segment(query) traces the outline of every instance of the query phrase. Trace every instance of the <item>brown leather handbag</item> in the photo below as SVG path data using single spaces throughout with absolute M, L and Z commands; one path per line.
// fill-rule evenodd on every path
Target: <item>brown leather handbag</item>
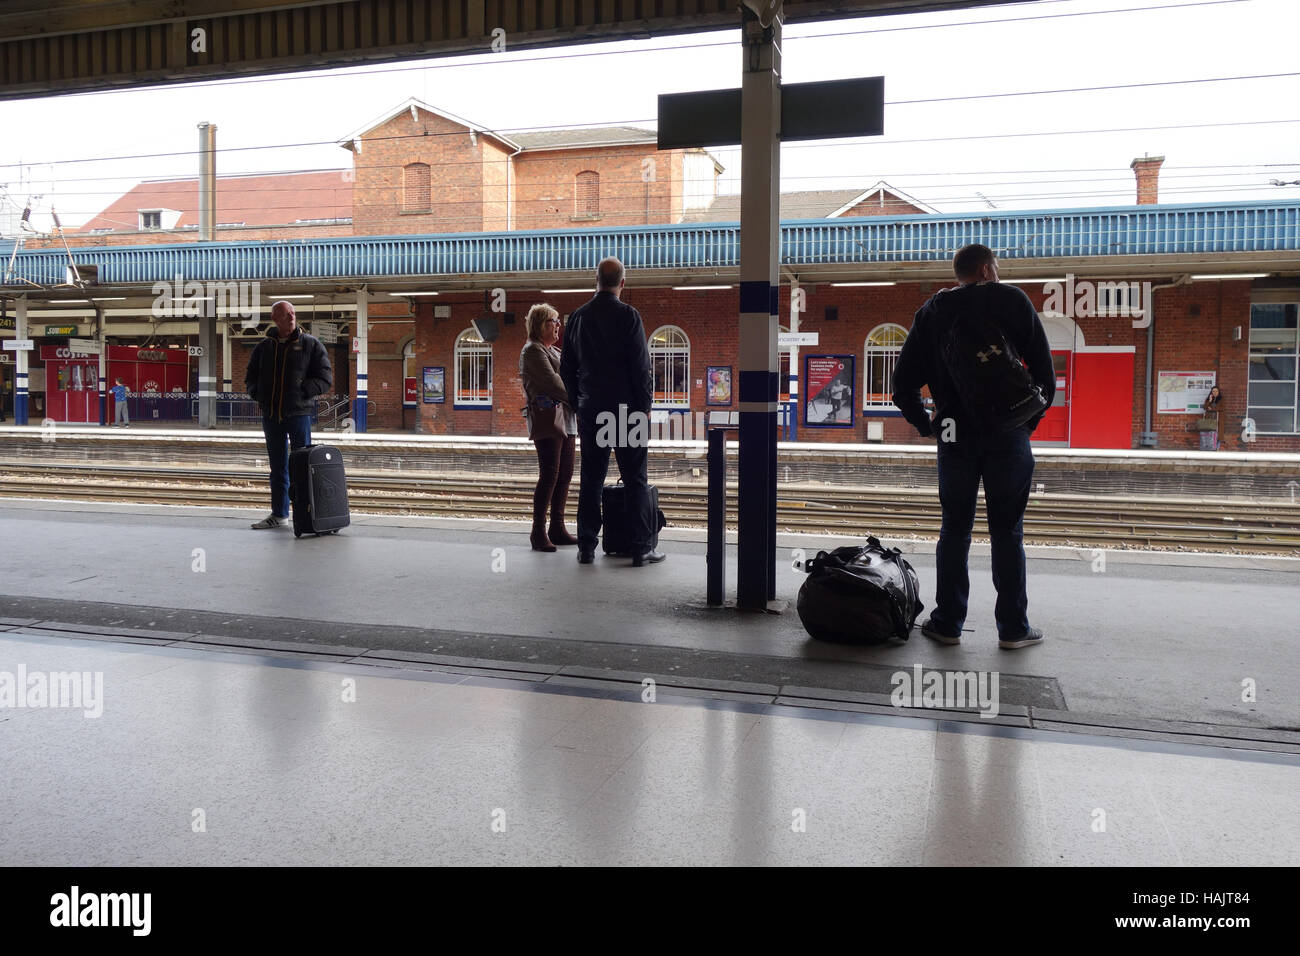
M 525 409 L 528 426 L 528 437 L 535 441 L 545 439 L 562 438 L 566 437 L 564 405 L 544 395 L 538 395 L 533 398 Z

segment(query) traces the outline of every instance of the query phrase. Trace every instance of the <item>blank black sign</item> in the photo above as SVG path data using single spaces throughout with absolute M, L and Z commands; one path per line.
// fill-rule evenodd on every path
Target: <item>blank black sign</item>
M 781 141 L 791 141 L 881 135 L 883 131 L 884 77 L 869 77 L 786 85 L 782 87 Z M 741 90 L 732 89 L 659 95 L 657 147 L 662 149 L 735 145 L 741 140 Z

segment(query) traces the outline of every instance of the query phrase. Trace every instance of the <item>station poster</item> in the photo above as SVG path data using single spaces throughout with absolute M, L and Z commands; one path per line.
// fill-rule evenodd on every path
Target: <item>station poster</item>
M 1201 414 L 1207 397 L 1216 380 L 1216 373 L 1212 371 L 1158 371 L 1158 403 L 1157 410 L 1159 414 Z
M 445 403 L 445 367 L 423 367 L 423 403 Z
M 711 366 L 707 368 L 706 383 L 706 404 L 712 406 L 729 406 L 732 402 L 732 370 L 731 366 L 723 367 L 715 367 Z
M 855 367 L 855 355 L 807 355 L 805 359 L 803 382 L 806 396 L 805 425 L 811 427 L 852 427 L 854 423 Z

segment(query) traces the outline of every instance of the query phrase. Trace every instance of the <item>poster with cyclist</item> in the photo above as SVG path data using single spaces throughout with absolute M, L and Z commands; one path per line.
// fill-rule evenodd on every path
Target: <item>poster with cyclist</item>
M 806 391 L 805 424 L 812 427 L 851 427 L 854 422 L 854 355 L 810 355 L 805 357 L 805 370 L 804 379 Z

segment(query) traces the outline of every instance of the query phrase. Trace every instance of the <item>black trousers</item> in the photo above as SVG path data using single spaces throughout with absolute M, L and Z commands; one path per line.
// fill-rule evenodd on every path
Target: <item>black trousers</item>
M 581 447 L 579 497 L 577 515 L 577 539 L 582 550 L 596 550 L 602 525 L 601 499 L 608 468 L 611 446 L 607 444 L 602 447 L 597 441 L 598 430 L 592 425 L 579 422 L 579 435 Z M 650 549 L 653 523 L 647 476 L 648 446 L 613 445 L 612 448 L 626 492 L 628 531 L 634 554 L 642 554 Z

